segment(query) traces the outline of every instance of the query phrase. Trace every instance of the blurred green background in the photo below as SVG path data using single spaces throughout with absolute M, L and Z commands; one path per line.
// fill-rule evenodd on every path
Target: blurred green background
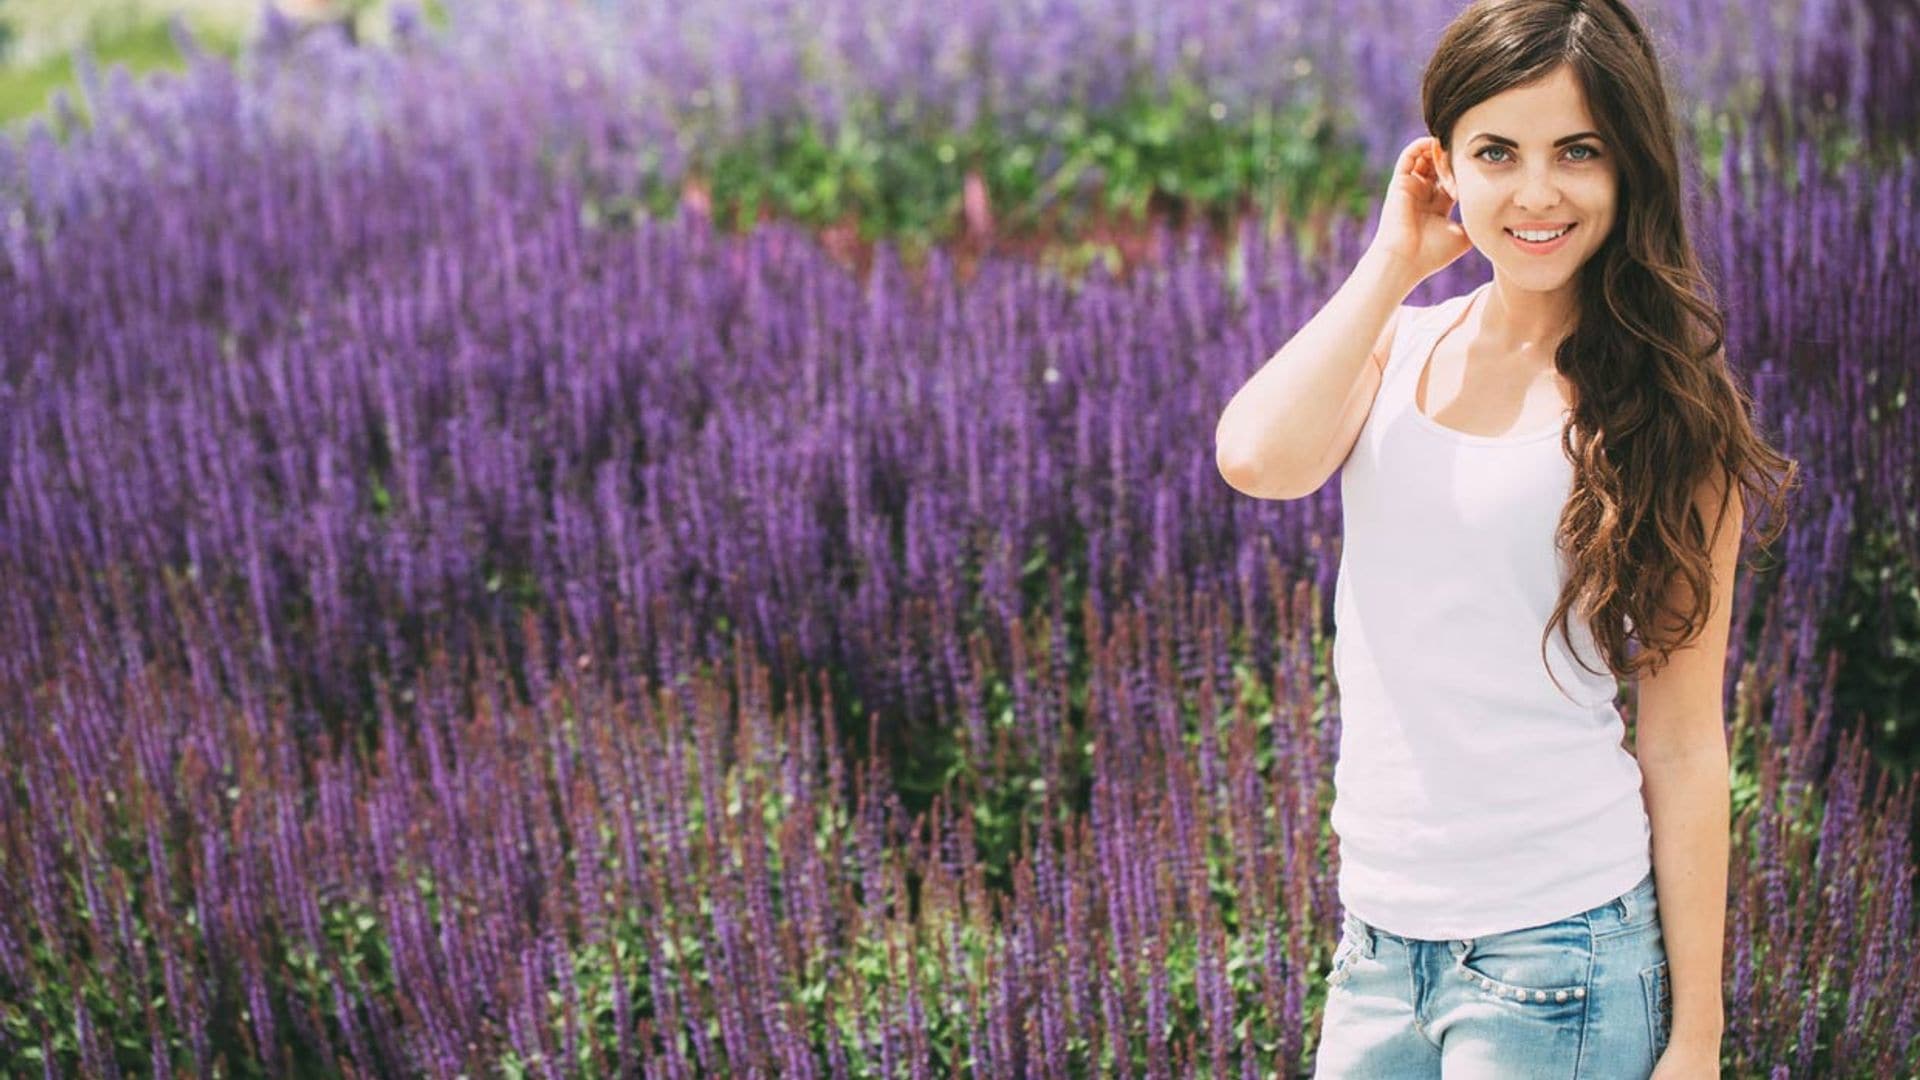
M 55 89 L 68 86 L 80 105 L 72 63 L 73 49 L 90 47 L 103 70 L 119 62 L 136 74 L 185 66 L 168 30 L 168 20 L 177 12 L 206 49 L 234 58 L 260 23 L 266 0 L 0 0 L 0 124 L 14 123 L 46 108 Z M 386 36 L 393 0 L 274 0 L 274 6 L 298 21 L 352 20 L 361 40 L 378 41 Z M 419 5 L 430 19 L 438 17 L 443 5 L 429 2 Z

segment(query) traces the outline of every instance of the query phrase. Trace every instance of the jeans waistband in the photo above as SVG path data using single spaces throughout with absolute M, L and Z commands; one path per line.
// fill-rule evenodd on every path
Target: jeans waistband
M 1625 892 L 1588 910 L 1569 917 L 1589 916 L 1610 907 L 1617 911 L 1622 922 L 1630 922 L 1652 902 L 1655 894 L 1653 874 L 1650 870 L 1639 882 Z M 1343 917 L 1359 937 L 1365 955 L 1370 958 L 1374 955 L 1378 938 L 1383 936 L 1404 944 L 1423 939 L 1409 938 L 1369 924 L 1348 910 Z M 1474 942 L 1472 938 L 1459 939 L 1446 939 L 1470 948 Z

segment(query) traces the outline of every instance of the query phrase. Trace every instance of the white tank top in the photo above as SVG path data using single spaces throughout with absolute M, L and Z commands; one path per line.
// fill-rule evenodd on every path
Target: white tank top
M 1416 408 L 1413 390 L 1440 336 L 1457 326 L 1485 286 L 1429 308 L 1403 308 L 1375 403 L 1340 474 L 1343 536 L 1335 593 L 1334 665 L 1341 726 L 1331 821 L 1340 854 L 1338 893 L 1344 908 L 1376 927 L 1414 939 L 1463 939 L 1544 924 L 1594 907 L 1634 887 L 1651 869 L 1651 837 L 1637 760 L 1623 747 L 1624 723 L 1613 702 L 1617 689 L 1582 618 L 1572 617 L 1569 631 L 1594 675 L 1575 661 L 1556 628 L 1545 650 L 1564 695 L 1541 664 L 1540 640 L 1565 573 L 1553 536 L 1574 475 L 1559 439 L 1564 422 L 1510 436 L 1475 436 L 1443 426 Z

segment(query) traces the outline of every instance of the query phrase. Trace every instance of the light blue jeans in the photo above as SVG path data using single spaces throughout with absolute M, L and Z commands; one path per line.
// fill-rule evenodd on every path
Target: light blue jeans
M 1473 939 L 1430 940 L 1406 938 L 1367 924 L 1349 912 L 1332 962 L 1314 1074 L 1315 1078 L 1443 1078 L 1447 1080 L 1553 1077 L 1587 1080 L 1649 1077 L 1670 1036 L 1671 996 L 1652 873 L 1631 890 L 1592 909 L 1546 924 Z

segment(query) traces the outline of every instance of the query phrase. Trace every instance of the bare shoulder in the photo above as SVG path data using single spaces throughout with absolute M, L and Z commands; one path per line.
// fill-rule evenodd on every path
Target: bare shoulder
M 1419 306 L 1402 304 L 1390 315 L 1371 351 L 1370 357 L 1377 371 L 1383 376 L 1391 355 L 1392 347 L 1400 326 L 1413 324 L 1429 310 L 1431 306 Z

